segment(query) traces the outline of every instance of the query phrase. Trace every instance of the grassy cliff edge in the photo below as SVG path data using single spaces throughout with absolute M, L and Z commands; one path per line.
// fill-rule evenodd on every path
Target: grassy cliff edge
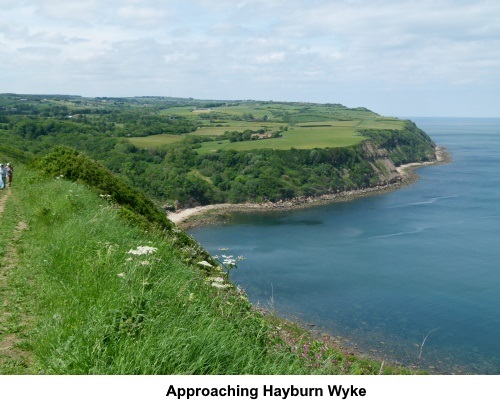
M 3 273 L 2 301 L 6 302 L 3 311 L 10 325 L 1 331 L 0 374 L 355 374 L 410 373 L 408 369 L 388 367 L 377 362 L 343 354 L 326 339 L 317 340 L 304 330 L 256 310 L 248 301 L 244 293 L 230 282 L 223 267 L 193 240 L 167 220 L 148 198 L 136 193 L 94 162 L 79 153 L 63 148 L 55 151 L 32 167 L 17 166 L 14 188 L 6 201 L 1 223 L 11 224 L 2 230 L 4 239 L 13 236 L 15 223 L 24 223 L 14 244 L 15 264 Z M 18 355 L 6 349 L 5 341 L 22 353 Z M 7 254 L 3 248 L 4 262 Z

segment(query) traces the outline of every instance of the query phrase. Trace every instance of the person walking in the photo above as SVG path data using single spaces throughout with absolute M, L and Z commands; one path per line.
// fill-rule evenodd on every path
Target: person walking
M 0 189 L 2 189 L 6 187 L 7 181 L 7 173 L 6 168 L 2 165 L 4 164 L 0 163 Z
M 8 187 L 11 187 L 13 175 L 13 168 L 11 164 L 12 163 L 7 163 L 6 167 L 7 177 L 7 183 Z

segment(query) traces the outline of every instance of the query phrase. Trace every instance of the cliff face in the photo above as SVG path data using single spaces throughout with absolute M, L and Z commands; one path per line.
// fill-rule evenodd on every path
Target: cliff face
M 428 135 L 420 129 L 411 121 L 407 121 L 403 130 L 361 130 L 360 134 L 369 138 L 369 141 L 374 145 L 376 149 L 381 149 L 386 151 L 388 156 L 396 166 L 403 164 L 431 161 L 436 159 L 435 150 L 436 145 Z
M 408 121 L 403 130 L 364 130 L 361 135 L 367 136 L 369 140 L 362 142 L 361 147 L 365 158 L 369 163 L 375 174 L 380 179 L 379 185 L 390 184 L 398 181 L 402 178 L 397 168 L 401 164 L 430 162 L 436 160 L 435 144 L 429 136 L 423 131 L 416 127 L 414 123 Z
M 397 182 L 402 178 L 394 163 L 391 159 L 387 150 L 382 148 L 370 141 L 363 142 L 362 148 L 365 156 L 375 174 L 379 179 L 379 183 L 376 185 L 383 185 Z

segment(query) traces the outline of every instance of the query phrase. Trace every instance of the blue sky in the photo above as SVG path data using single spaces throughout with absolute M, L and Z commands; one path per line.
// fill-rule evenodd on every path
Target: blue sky
M 244 99 L 341 103 L 350 107 L 364 106 L 385 116 L 500 116 L 500 3 L 496 0 L 250 0 L 89 0 L 74 2 L 66 0 L 0 0 L 0 93 L 75 94 L 86 96 L 172 96 L 208 99 Z

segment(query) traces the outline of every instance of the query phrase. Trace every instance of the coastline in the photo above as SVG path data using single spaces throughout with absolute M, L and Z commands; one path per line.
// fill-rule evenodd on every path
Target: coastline
M 424 166 L 442 164 L 447 163 L 451 161 L 451 157 L 444 147 L 436 146 L 435 151 L 436 159 L 431 161 L 418 163 L 412 163 L 406 164 L 396 167 L 399 176 L 396 181 L 384 185 L 361 189 L 340 192 L 313 197 L 298 197 L 290 200 L 277 202 L 230 204 L 232 203 L 215 204 L 184 209 L 167 213 L 167 218 L 175 224 L 183 229 L 187 229 L 208 224 L 224 222 L 227 218 L 227 214 L 233 212 L 245 212 L 268 211 L 278 210 L 283 211 L 310 207 L 338 202 L 342 202 L 349 201 L 354 199 L 383 193 L 395 190 L 406 186 L 416 181 L 419 177 L 413 170 Z
M 240 212 L 284 211 L 348 201 L 358 198 L 380 194 L 396 190 L 411 184 L 420 178 L 414 171 L 421 167 L 448 163 L 452 161 L 452 157 L 444 147 L 436 146 L 435 151 L 436 159 L 428 162 L 404 164 L 396 168 L 399 176 L 396 182 L 374 187 L 307 198 L 298 198 L 288 201 L 274 203 L 216 204 L 191 208 L 169 213 L 168 218 L 172 220 L 176 225 L 185 230 L 196 227 L 229 221 L 229 213 Z M 281 320 L 279 330 L 283 329 L 283 337 L 288 340 L 292 339 L 289 330 L 294 330 L 298 327 L 308 332 L 312 338 L 324 344 L 337 350 L 345 356 L 352 356 L 362 359 L 381 362 L 380 374 L 383 370 L 384 365 L 388 367 L 403 367 L 417 374 L 436 374 L 436 370 L 432 368 L 428 369 L 421 369 L 414 362 L 404 363 L 396 359 L 384 356 L 377 349 L 361 348 L 355 338 L 326 331 L 316 325 L 298 317 L 293 314 L 276 314 L 268 309 L 257 304 L 253 304 L 254 308 L 265 316 Z

